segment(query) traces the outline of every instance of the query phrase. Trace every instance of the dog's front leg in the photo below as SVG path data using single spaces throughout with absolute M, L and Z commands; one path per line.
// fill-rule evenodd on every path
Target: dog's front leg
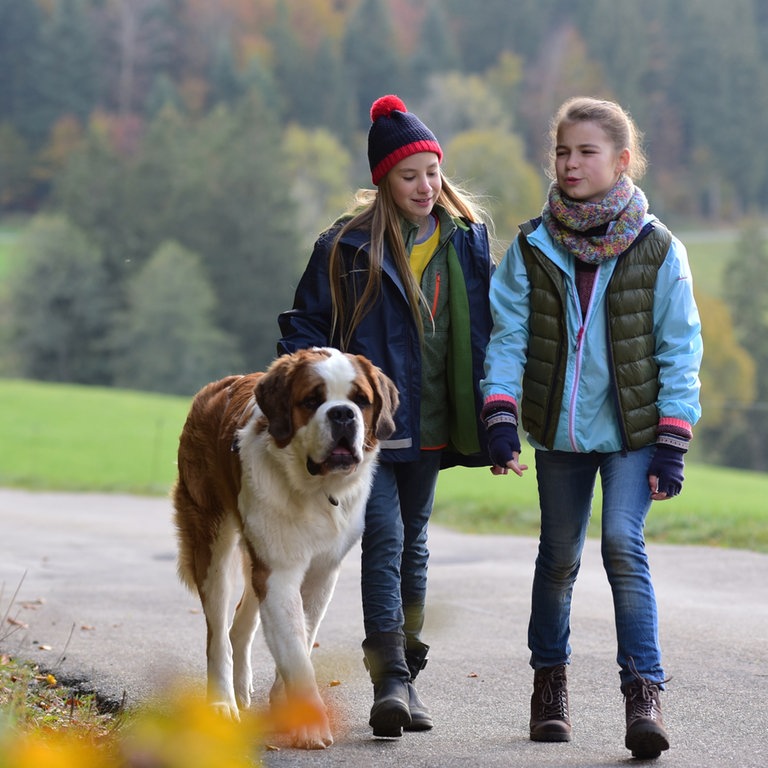
M 261 605 L 261 613 L 265 638 L 276 664 L 277 670 L 285 685 L 286 720 L 290 723 L 291 741 L 294 746 L 306 749 L 322 749 L 332 744 L 333 740 L 325 706 L 319 693 L 307 645 L 307 630 L 301 593 L 303 574 L 297 570 L 272 571 L 268 580 L 266 596 Z
M 326 612 L 334 591 L 340 571 L 340 567 L 323 560 L 314 563 L 307 573 L 303 581 L 301 592 L 307 639 L 307 652 L 311 655 L 320 624 Z M 270 702 L 281 706 L 285 701 L 286 695 L 285 684 L 278 670 L 276 670 L 275 679 L 270 692 Z

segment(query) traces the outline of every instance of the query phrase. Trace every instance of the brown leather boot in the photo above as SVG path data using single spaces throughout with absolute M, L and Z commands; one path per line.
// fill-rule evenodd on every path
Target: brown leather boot
M 530 738 L 534 741 L 547 742 L 566 742 L 571 740 L 571 724 L 569 715 L 566 670 L 565 664 L 535 670 L 534 681 L 534 688 L 531 700 Z
M 623 690 L 625 698 L 627 731 L 626 729 L 625 745 L 632 753 L 633 757 L 643 759 L 657 758 L 665 750 L 669 749 L 669 738 L 663 722 L 660 703 L 660 684 L 653 683 L 635 672 L 636 679 L 625 685 Z

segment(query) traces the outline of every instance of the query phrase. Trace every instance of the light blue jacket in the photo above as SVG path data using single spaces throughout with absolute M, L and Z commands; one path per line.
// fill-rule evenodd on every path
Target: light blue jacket
M 566 323 L 569 340 L 565 373 L 565 387 L 554 445 L 555 450 L 578 452 L 616 452 L 623 448 L 609 370 L 608 338 L 605 302 L 607 287 L 618 260 L 612 259 L 598 267 L 586 315 L 583 319 L 575 281 L 575 258 L 553 241 L 544 225 L 540 224 L 528 237 L 528 241 L 546 255 L 565 274 L 569 297 L 566 310 Z M 674 236 L 669 251 L 658 273 L 654 294 L 654 330 L 660 389 L 657 404 L 660 419 L 676 419 L 693 426 L 701 416 L 699 370 L 702 357 L 701 323 L 693 294 L 692 279 L 685 246 Z M 502 396 L 520 403 L 529 332 L 530 285 L 520 249 L 516 238 L 492 278 L 490 294 L 494 325 L 485 358 L 485 378 L 480 382 L 484 398 Z M 648 214 L 646 223 L 656 218 Z M 534 447 L 541 447 L 529 438 Z

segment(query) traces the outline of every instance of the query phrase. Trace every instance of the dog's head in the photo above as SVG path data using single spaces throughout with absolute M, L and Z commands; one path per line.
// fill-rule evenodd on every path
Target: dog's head
M 306 457 L 306 469 L 313 475 L 350 472 L 378 449 L 378 442 L 390 436 L 395 428 L 393 416 L 400 400 L 394 383 L 365 357 L 343 353 L 331 348 L 313 348 L 277 358 L 258 382 L 255 391 L 256 400 L 268 423 L 268 430 L 279 449 L 298 442 Z

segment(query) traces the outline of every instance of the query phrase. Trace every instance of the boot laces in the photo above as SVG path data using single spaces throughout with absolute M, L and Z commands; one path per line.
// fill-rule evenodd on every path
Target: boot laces
M 568 708 L 567 685 L 563 667 L 555 667 L 550 670 L 539 670 L 538 675 L 539 690 L 538 697 L 539 719 L 543 720 L 558 719 L 567 721 L 569 717 Z
M 661 720 L 661 708 L 659 700 L 660 686 L 669 681 L 670 677 L 656 684 L 638 674 L 634 661 L 630 656 L 629 661 L 629 669 L 635 679 L 625 687 L 625 696 L 630 712 L 631 719 L 646 718 L 654 721 Z

